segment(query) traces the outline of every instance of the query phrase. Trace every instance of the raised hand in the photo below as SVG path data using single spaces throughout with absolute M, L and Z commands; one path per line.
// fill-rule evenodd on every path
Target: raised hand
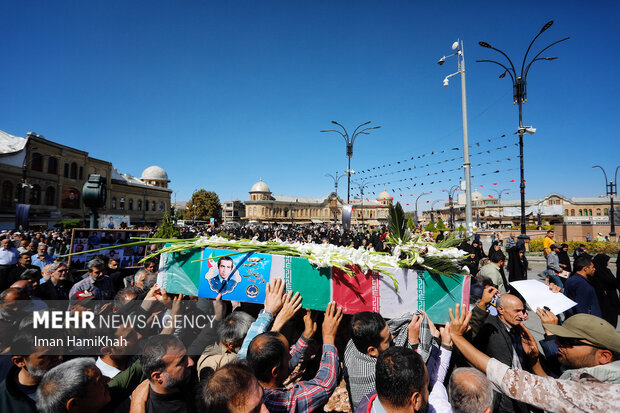
M 304 337 L 310 339 L 315 333 L 317 329 L 317 324 L 312 312 L 310 309 L 306 309 L 306 313 L 303 318 L 304 322 L 304 326 L 305 326 L 303 334 Z
M 335 345 L 335 339 L 338 328 L 342 319 L 342 307 L 338 306 L 337 303 L 332 301 L 328 305 L 326 310 L 322 327 L 323 343 Z
M 266 312 L 275 315 L 280 311 L 284 303 L 283 297 L 285 286 L 285 282 L 281 279 L 277 279 L 272 282 L 268 282 L 266 286 L 266 295 L 264 307 Z
M 492 286 L 486 286 L 483 291 L 482 297 L 478 303 L 478 307 L 486 311 L 486 307 L 491 303 L 494 297 L 498 294 L 499 294 L 499 290 L 496 288 Z
M 282 307 L 275 320 L 271 331 L 280 331 L 283 326 L 301 309 L 302 296 L 297 291 L 293 296 L 293 292 L 289 292 L 284 295 L 283 299 L 283 303 Z
M 452 339 L 455 340 L 455 337 L 461 337 L 468 330 L 469 326 L 469 322 L 471 318 L 472 313 L 470 311 L 469 313 L 463 308 L 461 312 L 460 304 L 456 304 L 454 314 L 453 313 L 452 309 L 449 309 L 450 323 L 449 331 Z
M 558 317 L 555 315 L 549 310 L 538 308 L 536 311 L 537 315 L 540 317 L 543 328 L 545 330 L 545 334 L 550 335 L 552 334 L 545 328 L 545 324 L 549 324 L 556 325 L 558 324 Z
M 441 344 L 444 345 L 451 346 L 452 344 L 452 340 L 451 338 L 449 328 L 450 330 L 450 322 L 447 322 L 444 327 L 440 327 L 439 329 L 441 338 Z
M 424 317 L 418 314 L 414 314 L 408 326 L 408 340 L 411 345 L 419 344 L 419 336 L 421 325 L 423 318 Z

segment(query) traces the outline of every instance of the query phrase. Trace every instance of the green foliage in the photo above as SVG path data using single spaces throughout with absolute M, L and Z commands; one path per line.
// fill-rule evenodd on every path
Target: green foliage
M 456 231 L 464 232 L 466 229 L 461 223 L 456 229 Z
M 57 225 L 61 226 L 62 229 L 66 229 L 75 228 L 81 226 L 82 219 L 65 219 L 57 222 Z
M 572 253 L 579 245 L 584 244 L 586 248 L 590 254 L 604 253 L 611 254 L 617 254 L 620 249 L 620 243 L 616 242 L 598 241 L 587 242 L 583 241 L 569 241 L 565 243 L 569 246 L 569 253 Z M 534 239 L 529 242 L 529 250 L 532 252 L 543 252 L 543 238 L 537 238 L 539 239 Z
M 426 231 L 434 233 L 437 230 L 435 225 L 432 221 L 428 223 L 424 229 Z
M 165 212 L 164 217 L 163 215 L 162 222 L 153 238 L 164 238 L 162 239 L 176 238 L 180 237 L 180 232 L 174 224 L 170 216 L 169 212 Z
M 398 201 L 396 206 L 390 205 L 389 211 L 388 224 L 389 230 L 391 237 L 397 240 L 407 241 L 407 222 L 405 218 L 405 214 L 401 205 Z
M 439 230 L 443 230 L 445 231 L 447 229 L 442 219 L 440 217 L 437 222 L 436 229 Z
M 189 220 L 197 219 L 198 220 L 207 220 L 211 218 L 218 220 L 221 218 L 221 206 L 219 198 L 215 192 L 207 191 L 205 189 L 201 189 L 193 194 L 191 200 L 187 202 L 184 214 L 184 219 Z
M 184 215 L 185 209 L 175 209 L 174 213 L 174 217 L 178 220 L 182 220 L 184 219 Z

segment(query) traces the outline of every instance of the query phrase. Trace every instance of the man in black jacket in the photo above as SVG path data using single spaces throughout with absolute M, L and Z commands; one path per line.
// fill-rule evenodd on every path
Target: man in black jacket
M 11 367 L 5 380 L 0 383 L 0 412 L 24 413 L 37 412 L 35 402 L 37 388 L 45 373 L 52 368 L 62 362 L 62 356 L 54 355 L 49 355 L 51 347 L 34 346 L 34 332 L 30 329 L 25 329 L 18 333 L 12 343 L 11 348 L 13 366 Z
M 49 266 L 50 279 L 46 282 L 39 285 L 36 296 L 44 300 L 68 300 L 71 287 L 71 283 L 67 279 L 68 269 L 67 264 L 63 261 L 58 261 Z
M 490 357 L 494 358 L 513 368 L 531 371 L 523 350 L 521 342 L 521 323 L 527 319 L 527 312 L 524 305 L 518 297 L 508 294 L 503 294 L 497 301 L 498 316 L 488 316 L 474 340 L 474 346 Z M 496 394 L 495 405 L 497 411 L 506 412 L 528 412 L 530 408 L 526 404 L 513 400 L 506 395 Z

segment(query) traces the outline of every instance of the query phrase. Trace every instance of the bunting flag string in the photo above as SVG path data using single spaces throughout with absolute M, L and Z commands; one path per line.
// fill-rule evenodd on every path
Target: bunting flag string
M 418 159 L 428 158 L 451 152 L 452 151 L 458 151 L 462 149 L 462 147 L 452 147 L 454 148 L 439 150 L 441 151 L 433 151 L 421 155 L 413 156 L 409 158 L 399 160 L 376 166 L 371 168 L 367 168 L 359 171 L 358 174 L 370 173 L 374 170 L 378 170 L 384 168 L 400 165 L 404 163 L 410 162 L 414 161 Z M 506 134 L 499 135 L 501 136 L 480 140 L 475 142 L 469 145 L 470 148 L 481 147 L 481 143 L 490 143 L 506 137 Z M 448 158 L 442 162 L 452 161 L 456 159 L 462 159 L 462 156 L 455 158 Z M 486 151 L 482 151 L 478 154 L 484 153 Z
M 399 187 L 389 182 L 388 183 L 393 186 L 389 187 L 383 186 L 382 189 L 386 189 L 391 190 L 393 194 L 400 194 L 401 197 L 405 189 L 411 190 L 418 186 L 418 182 L 408 186 L 403 185 Z M 461 176 L 456 177 L 428 182 L 419 183 L 419 187 L 423 187 L 425 183 L 427 187 L 431 185 L 440 184 L 444 184 L 450 182 L 459 182 L 464 178 Z M 513 171 L 517 170 L 519 168 L 506 168 L 508 169 L 497 170 L 484 172 L 476 175 L 472 175 L 471 178 L 487 176 Z M 514 183 L 520 181 L 512 178 L 511 180 L 495 182 L 489 185 L 496 186 L 503 183 Z M 377 195 L 376 191 L 370 191 L 370 194 Z M 484 188 L 484 185 L 480 185 L 481 188 Z M 411 196 L 415 196 L 412 193 Z
M 458 157 L 432 163 L 428 163 L 423 165 L 417 166 L 415 165 L 411 167 L 380 173 L 373 175 L 366 176 L 368 179 L 397 174 L 426 168 L 451 162 L 456 161 L 462 162 L 463 158 L 462 155 Z M 514 146 L 518 146 L 518 143 L 513 145 L 506 145 L 477 152 L 470 154 L 470 156 L 475 158 L 479 155 L 490 154 L 494 154 L 498 152 L 506 149 L 510 149 Z M 362 171 L 357 173 L 361 175 L 368 172 Z M 486 163 L 491 164 L 492 160 Z M 499 162 L 502 160 L 497 160 L 494 162 Z M 507 158 L 507 160 L 511 160 L 511 158 Z M 484 163 L 480 163 L 477 165 L 481 165 Z
M 370 187 L 375 187 L 379 186 L 390 185 L 393 183 L 411 181 L 435 176 L 439 176 L 462 170 L 461 166 L 449 169 L 443 169 L 439 171 L 433 172 L 429 172 L 425 175 L 418 175 L 411 177 L 407 177 L 399 179 L 393 179 L 389 181 L 379 182 L 369 182 L 368 185 Z M 513 158 L 509 157 L 507 158 L 500 159 L 483 163 L 472 164 L 473 167 L 476 167 L 486 165 L 490 165 L 494 163 L 499 163 L 505 161 L 509 161 Z M 503 169 L 506 170 L 513 170 L 511 169 Z

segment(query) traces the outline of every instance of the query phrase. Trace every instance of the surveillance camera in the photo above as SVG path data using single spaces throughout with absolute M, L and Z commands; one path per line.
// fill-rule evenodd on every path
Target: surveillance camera
M 446 60 L 445 56 L 443 57 L 437 62 L 439 65 L 443 65 L 445 62 L 445 58 Z
M 443 81 L 443 86 L 446 87 L 449 85 L 449 79 L 447 78 L 446 77 Z
M 452 50 L 456 50 L 459 46 L 459 42 L 457 41 L 455 41 L 452 45 Z

